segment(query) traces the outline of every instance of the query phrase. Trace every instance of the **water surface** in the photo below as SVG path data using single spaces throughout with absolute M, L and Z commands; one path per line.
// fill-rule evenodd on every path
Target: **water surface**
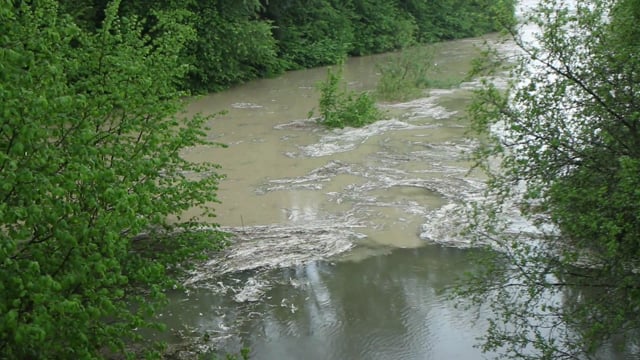
M 220 164 L 226 177 L 218 192 L 222 204 L 214 204 L 218 217 L 214 220 L 236 236 L 231 247 L 198 268 L 186 282 L 188 291 L 171 293 L 171 304 L 161 318 L 170 326 L 170 342 L 192 341 L 191 347 L 206 351 L 237 351 L 243 346 L 251 347 L 253 359 L 478 359 L 482 354 L 473 346 L 485 327 L 474 311 L 456 309 L 447 294 L 455 278 L 470 270 L 466 250 L 443 247 L 464 244 L 456 234 L 465 225 L 456 210 L 478 195 L 484 186 L 481 177 L 468 173 L 470 166 L 467 156 L 477 142 L 467 136 L 468 125 L 464 112 L 476 83 L 472 81 L 450 89 L 430 89 L 417 99 L 402 103 L 380 103 L 387 118 L 363 128 L 323 129 L 308 113 L 317 106 L 318 93 L 314 85 L 326 77 L 326 67 L 287 73 L 278 78 L 259 80 L 196 100 L 188 110 L 208 114 L 227 111 L 210 122 L 209 139 L 228 144 L 228 148 L 196 147 L 184 154 L 192 161 L 210 161 Z M 485 39 L 478 38 L 444 43 L 435 47 L 433 78 L 442 83 L 463 78 Z M 373 89 L 379 77 L 376 64 L 398 55 L 389 54 L 349 59 L 343 72 L 349 89 L 364 91 Z

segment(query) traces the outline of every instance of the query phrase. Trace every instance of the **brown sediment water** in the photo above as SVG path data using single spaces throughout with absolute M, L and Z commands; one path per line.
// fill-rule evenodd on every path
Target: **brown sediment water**
M 386 119 L 360 129 L 325 130 L 307 115 L 317 105 L 318 93 L 313 86 L 326 77 L 326 68 L 290 72 L 277 78 L 254 81 L 223 92 L 201 97 L 193 102 L 188 111 L 209 114 L 226 111 L 209 122 L 208 138 L 229 145 L 225 148 L 206 146 L 191 149 L 183 154 L 193 162 L 210 161 L 221 165 L 225 177 L 217 191 L 222 204 L 212 204 L 218 216 L 213 221 L 235 235 L 231 246 L 197 267 L 185 281 L 185 289 L 169 293 L 170 304 L 159 317 L 170 330 L 163 335 L 177 358 L 191 359 L 212 354 L 236 353 L 244 346 L 251 348 L 251 359 L 462 359 L 501 358 L 493 353 L 484 354 L 474 347 L 487 326 L 483 311 L 455 307 L 449 291 L 456 278 L 473 269 L 468 260 L 470 242 L 458 233 L 466 225 L 461 210 L 483 195 L 484 182 L 476 172 L 469 173 L 471 164 L 466 157 L 478 141 L 468 137 L 465 109 L 478 82 L 471 81 L 449 89 L 431 89 L 419 98 L 408 102 L 378 104 L 387 114 Z M 434 46 L 434 79 L 444 83 L 464 76 L 484 39 L 467 39 Z M 347 60 L 344 75 L 351 89 L 372 90 L 378 78 L 376 63 L 397 55 L 387 54 Z M 612 348 L 603 350 L 603 358 L 625 359 Z
M 193 351 L 236 351 L 242 346 L 250 346 L 253 359 L 371 359 L 478 358 L 480 352 L 472 347 L 481 329 L 469 325 L 475 314 L 455 309 L 445 293 L 454 278 L 469 269 L 464 250 L 444 248 L 434 243 L 450 241 L 443 234 L 457 223 L 447 208 L 464 202 L 482 190 L 482 179 L 468 175 L 470 164 L 466 157 L 476 142 L 467 136 L 468 124 L 464 114 L 474 83 L 448 89 L 429 89 L 422 97 L 404 103 L 379 103 L 387 118 L 360 129 L 325 129 L 308 116 L 320 97 L 314 85 L 326 77 L 326 68 L 290 72 L 277 78 L 254 81 L 220 93 L 203 96 L 192 103 L 188 111 L 209 114 L 226 111 L 209 122 L 209 139 L 229 145 L 225 148 L 204 146 L 191 149 L 184 154 L 191 161 L 210 161 L 221 165 L 225 177 L 218 191 L 221 204 L 212 204 L 218 213 L 214 221 L 236 236 L 230 248 L 199 266 L 185 282 L 189 291 L 170 294 L 171 304 L 161 318 L 169 325 L 172 343 L 190 341 L 181 354 L 187 359 Z M 435 46 L 433 77 L 443 81 L 463 78 L 484 39 L 468 39 Z M 395 54 L 355 58 L 346 62 L 344 75 L 350 89 L 372 90 L 378 78 L 376 64 Z

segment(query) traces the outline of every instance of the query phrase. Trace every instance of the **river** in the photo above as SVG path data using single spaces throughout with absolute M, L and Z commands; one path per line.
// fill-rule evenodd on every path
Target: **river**
M 459 232 L 466 224 L 460 211 L 481 195 L 484 185 L 481 175 L 469 171 L 471 164 L 466 158 L 477 142 L 468 136 L 468 123 L 464 111 L 478 82 L 472 81 L 447 89 L 428 89 L 421 98 L 409 102 L 378 104 L 386 113 L 386 119 L 360 129 L 326 130 L 308 115 L 317 106 L 319 94 L 314 85 L 326 77 L 326 67 L 286 73 L 280 77 L 255 81 L 195 100 L 188 111 L 210 114 L 226 111 L 209 122 L 208 139 L 229 145 L 226 149 L 212 146 L 195 147 L 184 154 L 190 161 L 210 161 L 221 165 L 225 177 L 217 191 L 222 204 L 212 204 L 218 216 L 213 220 L 235 236 L 231 247 L 198 267 L 185 281 L 186 289 L 169 293 L 170 305 L 159 317 L 169 328 L 163 339 L 174 345 L 179 358 L 196 358 L 195 353 L 220 354 L 251 348 L 251 359 L 466 359 L 495 358 L 496 354 L 483 354 L 474 346 L 486 328 L 482 311 L 456 307 L 450 296 L 455 279 L 472 269 L 469 258 L 475 251 Z M 442 43 L 435 46 L 433 79 L 443 84 L 463 79 L 485 40 L 495 42 L 495 36 Z M 350 90 L 373 90 L 379 77 L 376 64 L 393 59 L 393 54 L 348 59 L 344 73 Z
M 317 105 L 319 95 L 314 85 L 326 77 L 326 67 L 287 73 L 277 78 L 254 81 L 227 91 L 198 98 L 188 110 L 208 114 L 227 111 L 210 121 L 209 139 L 227 144 L 228 148 L 197 147 L 184 155 L 192 161 L 210 161 L 220 164 L 226 177 L 218 191 L 222 204 L 213 204 L 217 214 L 216 222 L 237 236 L 229 249 L 196 270 L 186 282 L 188 290 L 170 293 L 171 303 L 160 318 L 169 325 L 170 343 L 191 342 L 191 347 L 207 351 L 237 351 L 245 345 L 252 350 L 252 359 L 414 359 L 478 359 L 482 353 L 473 347 L 484 326 L 475 312 L 456 309 L 448 296 L 455 278 L 469 270 L 468 250 L 454 248 L 464 245 L 454 234 L 465 225 L 452 209 L 477 195 L 482 188 L 481 178 L 467 174 L 470 164 L 466 157 L 476 142 L 465 135 L 468 129 L 464 111 L 476 83 L 468 82 L 450 89 L 430 89 L 419 99 L 403 103 L 379 104 L 386 113 L 386 119 L 361 129 L 326 130 L 307 116 Z M 477 38 L 435 45 L 433 79 L 440 82 L 454 82 L 464 77 L 485 39 Z M 343 71 L 350 90 L 372 90 L 379 76 L 376 64 L 394 58 L 394 54 L 349 59 Z

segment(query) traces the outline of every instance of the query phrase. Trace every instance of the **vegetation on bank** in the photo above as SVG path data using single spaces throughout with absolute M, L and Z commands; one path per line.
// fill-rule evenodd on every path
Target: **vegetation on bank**
M 536 42 L 521 38 L 532 33 L 512 33 L 514 41 L 523 51 L 517 54 L 511 82 L 506 92 L 487 81 L 484 88 L 477 92 L 471 112 L 476 128 L 488 139 L 477 151 L 477 161 L 489 176 L 488 201 L 477 205 L 470 230 L 482 244 L 490 243 L 501 250 L 483 258 L 478 269 L 463 282 L 461 294 L 481 306 L 489 306 L 489 326 L 481 348 L 513 359 L 604 359 L 616 352 L 638 357 L 640 293 L 640 30 L 640 2 L 633 0 L 597 0 L 569 3 L 558 0 L 541 0 L 526 20 L 540 30 Z M 514 205 L 532 226 L 522 229 L 522 219 L 511 225 Z M 489 52 L 490 63 L 499 65 L 500 55 Z M 513 58 L 501 59 L 511 67 Z M 482 69 L 497 70 L 493 65 Z
M 488 0 L 303 0 L 217 0 L 211 1 L 190 0 L 186 1 L 163 1 L 150 3 L 126 2 L 119 7 L 119 15 L 128 18 L 137 17 L 147 24 L 145 34 L 153 38 L 157 34 L 150 30 L 156 19 L 156 14 L 170 12 L 176 21 L 193 28 L 196 32 L 180 54 L 180 60 L 190 66 L 188 75 L 182 84 L 183 88 L 201 92 L 216 91 L 251 79 L 273 75 L 288 70 L 335 64 L 345 57 L 387 52 L 411 45 L 474 36 L 501 29 L 504 21 L 513 22 L 513 0 L 492 1 Z M 76 18 L 86 29 L 91 30 L 100 27 L 108 1 L 66 0 L 60 2 L 65 10 Z
M 143 344 L 139 329 L 158 327 L 152 317 L 165 301 L 164 290 L 176 286 L 175 279 L 189 263 L 226 244 L 224 234 L 213 229 L 193 231 L 201 219 L 184 219 L 178 226 L 167 221 L 188 209 L 217 201 L 216 190 L 220 177 L 214 164 L 188 162 L 180 156 L 183 149 L 198 145 L 214 145 L 205 140 L 203 129 L 208 118 L 200 116 L 185 118 L 179 114 L 186 94 L 175 87 L 190 71 L 179 55 L 196 32 L 166 14 L 158 13 L 153 26 L 146 29 L 137 20 L 118 16 L 119 1 L 112 2 L 105 10 L 101 25 L 92 31 L 78 26 L 76 19 L 62 12 L 57 1 L 46 0 L 30 2 L 0 2 L 0 191 L 0 359 L 87 359 L 122 354 L 136 343 Z M 160 350 L 155 344 L 144 344 L 146 351 Z M 213 209 L 205 209 L 204 216 L 213 215 Z M 154 32 L 153 39 L 143 33 Z M 199 177 L 184 177 L 193 172 Z
M 142 349 L 148 357 L 158 356 L 163 344 L 151 344 L 141 337 L 140 330 L 161 327 L 153 318 L 165 301 L 165 290 L 177 285 L 175 280 L 193 261 L 225 245 L 225 236 L 213 225 L 203 226 L 203 218 L 184 219 L 178 224 L 168 222 L 194 206 L 204 208 L 203 216 L 213 216 L 213 209 L 204 206 L 217 202 L 218 166 L 207 163 L 190 164 L 181 155 L 185 148 L 201 145 L 217 146 L 207 141 L 203 130 L 209 117 L 183 117 L 183 100 L 194 91 L 218 90 L 240 82 L 297 68 L 334 63 L 348 54 L 367 54 L 395 49 L 411 43 L 475 35 L 498 28 L 494 18 L 495 2 L 450 0 L 426 1 L 351 0 L 345 1 L 245 0 L 130 2 L 99 0 L 38 0 L 26 2 L 16 0 L 0 2 L 0 198 L 0 345 L 0 357 L 22 359 L 132 357 L 128 349 Z M 348 102 L 325 97 L 323 108 L 326 114 L 360 113 L 373 103 L 369 97 L 351 96 L 330 80 L 326 93 L 346 95 Z

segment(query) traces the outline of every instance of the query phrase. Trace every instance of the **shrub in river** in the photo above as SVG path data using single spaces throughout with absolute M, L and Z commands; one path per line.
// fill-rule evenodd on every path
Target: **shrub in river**
M 357 127 L 361 127 L 374 122 L 381 118 L 382 114 L 376 107 L 375 99 L 368 92 L 362 92 L 358 93 L 347 89 L 343 82 L 343 65 L 339 64 L 336 71 L 329 68 L 327 72 L 327 77 L 325 81 L 318 83 L 317 87 L 320 91 L 319 109 L 321 117 L 320 122 L 324 125 L 331 128 L 343 128 L 346 126 Z M 312 115 L 313 111 L 309 113 Z
M 377 83 L 376 92 L 377 97 L 382 100 L 393 101 L 401 101 L 418 97 L 423 93 L 423 89 L 429 87 L 432 83 L 429 78 L 429 74 L 433 69 L 433 52 L 430 48 L 424 47 L 412 47 L 404 50 L 396 56 L 390 57 L 387 61 L 376 64 L 381 76 Z

